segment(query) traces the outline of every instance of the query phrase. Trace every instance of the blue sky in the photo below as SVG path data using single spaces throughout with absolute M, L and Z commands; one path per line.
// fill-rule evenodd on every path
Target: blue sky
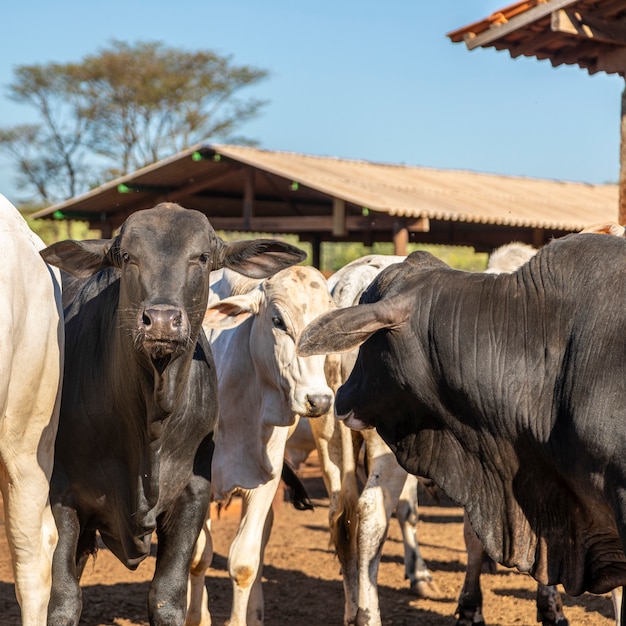
M 187 50 L 210 49 L 233 58 L 233 62 L 268 69 L 271 77 L 250 90 L 250 95 L 270 101 L 258 117 L 241 128 L 241 133 L 258 141 L 263 148 L 376 161 L 594 183 L 617 182 L 619 170 L 620 101 L 624 83 L 620 76 L 592 75 L 574 65 L 553 68 L 549 62 L 524 57 L 513 60 L 507 53 L 489 49 L 467 50 L 464 44 L 452 44 L 445 34 L 510 4 L 513 0 L 392 0 L 374 2 L 367 0 L 264 1 L 164 0 L 29 0 L 6 3 L 0 11 L 4 27 L 0 47 L 0 127 L 33 121 L 35 112 L 6 98 L 15 65 L 78 61 L 116 39 L 128 42 L 156 41 Z M 14 186 L 14 172 L 7 157 L 0 154 L 0 191 L 17 204 L 23 196 Z

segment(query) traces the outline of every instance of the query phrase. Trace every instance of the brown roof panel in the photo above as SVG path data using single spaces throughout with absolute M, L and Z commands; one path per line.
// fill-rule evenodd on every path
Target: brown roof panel
M 523 226 L 545 225 L 549 227 L 576 230 L 580 225 L 617 217 L 617 185 L 595 185 L 489 174 L 457 170 L 444 170 L 424 167 L 384 164 L 362 161 L 312 156 L 235 146 L 214 146 L 220 153 L 257 167 L 275 172 L 328 194 L 373 210 L 409 217 L 428 217 L 432 219 L 461 220 L 483 223 L 504 223 Z

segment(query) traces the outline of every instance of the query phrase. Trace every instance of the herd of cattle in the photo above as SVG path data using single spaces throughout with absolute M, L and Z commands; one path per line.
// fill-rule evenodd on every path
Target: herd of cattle
M 156 565 L 147 600 L 151 625 L 207 626 L 211 623 L 204 575 L 213 557 L 208 504 L 242 495 L 242 517 L 227 559 L 234 592 L 229 626 L 261 626 L 265 620 L 261 570 L 273 519 L 271 505 L 289 460 L 297 464 L 296 438 L 306 423 L 317 451 L 329 499 L 329 527 L 344 579 L 344 625 L 381 626 L 376 580 L 384 540 L 394 510 L 403 532 L 406 576 L 414 592 L 425 598 L 438 592 L 416 542 L 417 476 L 428 477 L 465 510 L 468 567 L 457 610 L 458 626 L 483 624 L 479 577 L 485 552 L 498 563 L 530 573 L 538 582 L 537 609 L 543 624 L 567 625 L 555 584 L 571 595 L 612 592 L 619 626 L 626 572 L 626 431 L 622 406 L 626 391 L 626 240 L 617 224 L 557 239 L 538 251 L 520 244 L 503 248 L 482 274 L 454 270 L 425 251 L 405 257 L 371 255 L 352 262 L 327 279 L 314 268 L 298 265 L 306 255 L 298 248 L 272 238 L 227 243 L 217 236 L 204 214 L 169 203 L 131 214 L 113 239 L 59 242 L 46 248 L 7 199 L 0 195 L 1 240 L 6 253 L 0 276 L 6 324 L 1 349 L 0 479 L 17 596 L 24 626 L 78 624 L 82 610 L 81 575 L 98 539 L 131 570 L 150 554 L 153 535 L 158 537 Z M 367 480 L 360 489 L 356 469 L 362 451 Z

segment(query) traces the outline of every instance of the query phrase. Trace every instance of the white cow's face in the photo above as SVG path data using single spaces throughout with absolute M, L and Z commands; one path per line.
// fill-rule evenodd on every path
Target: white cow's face
M 205 328 L 231 328 L 253 316 L 250 337 L 250 352 L 257 375 L 267 387 L 275 390 L 280 398 L 280 414 L 275 417 L 284 425 L 284 414 L 317 417 L 331 409 L 333 394 L 327 383 L 324 371 L 325 356 L 299 357 L 296 352 L 296 342 L 303 328 L 317 317 L 334 307 L 325 279 L 319 271 L 311 267 L 298 266 L 285 269 L 261 283 L 259 287 L 245 294 L 225 298 L 209 306 L 204 322 Z
M 301 357 L 296 354 L 296 342 L 303 328 L 321 314 L 330 310 L 334 306 L 323 275 L 312 267 L 294 267 L 280 272 L 263 283 L 261 305 L 253 324 L 250 349 L 257 371 L 270 386 L 280 389 L 291 413 L 307 417 L 317 417 L 328 411 L 332 404 L 333 394 L 328 386 L 324 372 L 325 356 Z

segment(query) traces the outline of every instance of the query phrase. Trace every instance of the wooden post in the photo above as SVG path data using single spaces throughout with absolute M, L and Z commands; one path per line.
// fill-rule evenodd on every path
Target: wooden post
M 340 237 L 345 236 L 347 232 L 346 227 L 346 221 L 345 204 L 344 200 L 337 198 L 333 198 L 333 211 L 332 234 L 335 237 Z
M 112 238 L 113 234 L 113 227 L 110 221 L 106 220 L 103 220 L 99 222 L 89 222 L 89 229 L 100 230 L 100 234 L 101 238 L 106 239 Z M 69 225 L 69 219 L 68 222 Z
M 537 248 L 537 249 L 543 246 L 545 242 L 544 237 L 544 233 L 543 229 L 539 228 L 534 228 L 532 232 L 532 243 L 533 247 Z
M 254 182 L 255 170 L 252 168 L 248 168 L 246 172 L 244 187 L 243 206 L 243 212 L 244 230 L 250 230 L 251 226 L 251 218 L 254 213 L 254 196 L 255 192 L 254 187 Z
M 406 256 L 408 252 L 408 246 L 409 234 L 408 229 L 404 223 L 405 222 L 399 220 L 394 223 L 393 235 L 394 251 L 394 255 L 402 256 Z
M 315 235 L 315 236 L 311 238 L 312 256 L 311 263 L 312 261 L 312 266 L 321 271 L 321 238 L 319 235 Z
M 626 85 L 622 93 L 621 106 L 620 142 L 620 162 L 619 185 L 619 194 L 618 221 L 620 225 L 626 225 Z

